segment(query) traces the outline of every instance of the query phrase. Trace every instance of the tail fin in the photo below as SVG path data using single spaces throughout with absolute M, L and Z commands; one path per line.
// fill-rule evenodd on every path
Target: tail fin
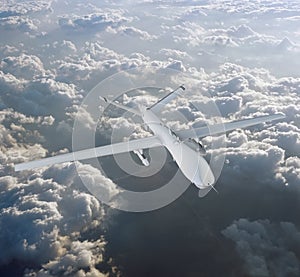
M 180 94 L 179 89 L 185 90 L 185 89 L 184 85 L 180 85 L 180 86 L 161 99 L 157 102 L 148 108 L 154 112 L 159 112 L 165 105 L 176 97 L 181 95 Z
M 119 103 L 115 102 L 109 100 L 105 97 L 100 96 L 100 100 L 101 99 L 107 103 L 115 106 L 122 109 L 132 113 L 136 115 L 137 115 L 141 116 L 141 112 L 140 111 L 133 108 L 128 107 Z

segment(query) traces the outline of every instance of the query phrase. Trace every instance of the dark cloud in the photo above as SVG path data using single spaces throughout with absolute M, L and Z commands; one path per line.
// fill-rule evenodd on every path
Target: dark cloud
M 246 270 L 250 276 L 298 276 L 300 272 L 299 250 L 300 244 L 300 232 L 294 224 L 287 222 L 281 222 L 277 224 L 273 223 L 268 220 L 264 220 L 250 221 L 246 219 L 239 219 L 222 231 L 223 235 L 235 242 L 237 251 L 244 261 Z

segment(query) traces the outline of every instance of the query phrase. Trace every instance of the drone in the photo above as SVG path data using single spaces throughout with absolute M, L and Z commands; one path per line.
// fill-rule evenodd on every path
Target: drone
M 150 107 L 139 105 L 137 109 L 126 106 L 118 102 L 111 101 L 104 97 L 100 97 L 103 101 L 141 117 L 144 123 L 152 132 L 152 136 L 112 144 L 68 153 L 38 160 L 31 161 L 15 165 L 15 171 L 29 170 L 45 166 L 50 166 L 59 163 L 70 162 L 111 155 L 128 152 L 132 152 L 137 155 L 142 164 L 147 167 L 150 163 L 144 152 L 145 149 L 162 146 L 166 148 L 186 178 L 200 190 L 204 190 L 210 188 L 214 188 L 214 184 L 216 183 L 216 179 L 209 164 L 204 157 L 207 153 L 200 141 L 201 138 L 208 136 L 219 135 L 237 129 L 244 128 L 263 123 L 281 119 L 285 117 L 283 114 L 277 114 L 261 116 L 247 119 L 222 123 L 218 123 L 201 127 L 178 131 L 174 131 L 163 123 L 156 114 L 168 103 L 176 97 L 181 96 L 180 92 L 185 90 L 185 85 L 180 86 L 162 98 Z

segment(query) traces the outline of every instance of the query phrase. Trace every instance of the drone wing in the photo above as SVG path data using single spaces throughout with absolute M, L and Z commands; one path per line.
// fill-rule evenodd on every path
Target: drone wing
M 199 138 L 207 136 L 217 135 L 219 134 L 228 132 L 236 129 L 249 127 L 255 125 L 262 123 L 271 121 L 285 118 L 285 115 L 281 114 L 276 114 L 272 115 L 262 116 L 259 117 L 248 119 L 229 122 L 224 123 L 220 123 L 197 128 L 193 129 L 179 131 L 175 132 L 178 137 L 182 140 L 185 140 L 189 138 Z
M 135 150 L 144 149 L 150 148 L 162 145 L 159 139 L 155 135 L 150 137 L 133 140 L 130 140 L 126 142 L 123 142 L 92 148 L 78 151 L 60 155 L 33 161 L 17 164 L 15 166 L 15 171 L 29 170 L 32 169 L 45 166 L 48 166 L 59 163 L 76 161 L 116 154 L 133 151 Z
M 179 89 L 184 90 L 186 90 L 185 89 L 184 85 L 180 85 L 180 86 L 171 92 L 154 104 L 147 109 L 150 109 L 156 113 L 160 111 L 164 106 L 176 97 L 180 96 L 181 95 L 179 91 Z

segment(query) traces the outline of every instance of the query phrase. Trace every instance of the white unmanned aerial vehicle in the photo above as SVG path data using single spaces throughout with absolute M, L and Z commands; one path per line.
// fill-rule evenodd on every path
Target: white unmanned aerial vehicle
M 220 123 L 208 126 L 187 130 L 178 131 L 174 132 L 169 128 L 157 117 L 156 113 L 167 103 L 179 95 L 179 90 L 186 90 L 182 84 L 176 89 L 150 107 L 139 106 L 139 110 L 127 107 L 115 102 L 110 102 L 105 98 L 101 98 L 106 102 L 140 116 L 153 133 L 153 135 L 149 137 L 117 143 L 109 145 L 78 151 L 19 164 L 14 165 L 16 171 L 33 169 L 38 167 L 54 165 L 53 164 L 87 159 L 132 151 L 138 156 L 144 166 L 149 166 L 149 161 L 143 153 L 143 149 L 161 146 L 166 147 L 182 172 L 188 179 L 200 189 L 206 189 L 213 186 L 216 181 L 213 173 L 207 161 L 203 158 L 205 151 L 203 147 L 198 141 L 199 138 L 224 133 L 239 128 L 243 128 L 265 122 L 285 118 L 282 114 L 267 115 L 249 119 L 224 123 Z

